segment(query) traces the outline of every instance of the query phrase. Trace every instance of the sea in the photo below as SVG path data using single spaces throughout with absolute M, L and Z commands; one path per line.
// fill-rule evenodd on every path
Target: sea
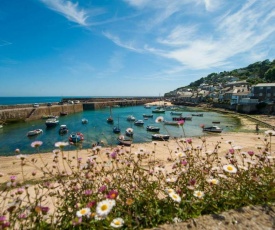
M 110 114 L 110 108 L 107 107 L 99 110 L 90 110 L 59 117 L 59 125 L 53 128 L 47 128 L 45 124 L 45 119 L 26 122 L 21 122 L 4 125 L 0 130 L 0 156 L 15 156 L 15 149 L 20 149 L 21 154 L 32 154 L 37 153 L 37 149 L 31 148 L 31 143 L 35 141 L 42 141 L 43 143 L 39 149 L 40 153 L 51 152 L 56 148 L 55 145 L 56 142 L 68 142 L 69 135 L 73 132 L 81 132 L 84 136 L 84 140 L 81 145 L 67 145 L 64 150 L 70 150 L 87 149 L 91 148 L 92 144 L 99 143 L 104 146 L 116 146 L 119 135 L 124 135 L 127 128 L 133 128 L 134 132 L 133 139 L 133 143 L 147 143 L 151 142 L 153 133 L 146 131 L 146 125 L 152 125 L 160 127 L 160 134 L 169 134 L 171 138 L 192 137 L 196 137 L 204 135 L 209 135 L 202 132 L 200 125 L 211 126 L 213 121 L 220 121 L 219 127 L 223 128 L 223 132 L 233 132 L 239 129 L 240 123 L 238 119 L 227 115 L 209 111 L 204 111 L 194 107 L 181 107 L 182 116 L 191 116 L 191 114 L 196 112 L 203 113 L 203 117 L 197 116 L 193 116 L 191 121 L 186 121 L 183 127 L 177 126 L 163 125 L 163 123 L 155 123 L 156 117 L 163 116 L 165 120 L 172 120 L 171 110 L 167 110 L 164 114 L 158 114 L 152 113 L 154 106 L 149 109 L 141 105 L 140 106 L 118 107 L 112 107 L 112 115 L 114 119 L 114 124 L 107 123 L 106 120 Z M 64 97 L 0 97 L 0 105 L 26 104 L 35 103 L 60 102 Z M 132 115 L 138 120 L 143 120 L 143 114 L 153 114 L 153 118 L 144 119 L 144 126 L 135 126 L 133 122 L 127 121 L 127 116 Z M 43 133 L 33 137 L 28 137 L 27 132 L 35 129 L 42 129 Z M 64 135 L 59 135 L 59 126 L 63 124 L 67 125 L 69 132 Z M 113 126 L 119 126 L 121 133 L 117 134 L 113 133 Z M 88 124 L 82 124 L 83 117 L 88 120 Z

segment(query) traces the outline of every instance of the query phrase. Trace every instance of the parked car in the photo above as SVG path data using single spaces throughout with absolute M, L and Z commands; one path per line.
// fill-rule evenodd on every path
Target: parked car
M 69 99 L 68 104 L 74 104 L 74 102 L 70 100 Z
M 38 103 L 34 103 L 33 106 L 35 108 L 39 107 L 39 104 Z
M 52 106 L 52 103 L 47 103 L 47 106 Z
M 81 102 L 79 100 L 75 100 L 74 103 L 75 104 L 79 104 Z
M 65 104 L 61 101 L 62 102 L 58 102 L 58 105 L 62 105 Z

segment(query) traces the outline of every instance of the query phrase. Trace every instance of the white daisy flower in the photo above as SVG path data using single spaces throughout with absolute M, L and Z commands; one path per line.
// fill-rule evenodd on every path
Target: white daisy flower
M 113 220 L 110 225 L 111 227 L 118 228 L 122 227 L 124 224 L 124 220 L 121 218 L 117 218 L 113 219 Z
M 96 214 L 99 216 L 107 216 L 115 205 L 115 200 L 111 200 L 108 199 L 104 200 L 98 203 L 96 209 Z
M 18 158 L 22 160 L 26 159 L 28 156 L 26 155 L 20 154 L 16 156 Z
M 179 152 L 175 154 L 177 155 L 176 156 L 180 158 L 186 157 L 186 154 L 183 152 Z
M 205 197 L 203 196 L 205 195 L 203 191 L 195 190 L 197 191 L 194 191 L 193 195 L 196 197 L 201 198 Z
M 244 147 L 240 146 L 233 146 L 233 149 L 236 150 L 240 150 Z
M 69 145 L 69 143 L 67 142 L 56 142 L 55 145 L 55 147 L 64 148 L 64 147 Z
M 229 164 L 228 165 L 224 165 L 223 168 L 224 171 L 231 173 L 236 173 L 237 172 L 237 168 L 233 165 Z
M 173 192 L 168 194 L 170 195 L 169 196 L 176 202 L 180 203 L 181 201 L 181 197 L 177 194 Z
M 165 190 L 168 194 L 173 193 L 175 193 L 175 190 L 170 188 L 166 188 Z
M 91 211 L 90 208 L 84 208 L 82 209 L 78 211 L 77 211 L 76 215 L 78 216 L 76 217 L 89 216 L 91 215 Z
M 156 123 L 160 123 L 164 121 L 164 117 L 162 116 L 158 116 L 160 117 L 157 117 L 155 121 Z
M 266 133 L 264 134 L 271 136 L 275 136 L 275 131 L 273 130 L 268 130 L 264 132 Z
M 170 183 L 175 182 L 177 181 L 177 178 L 176 177 L 172 177 L 170 178 L 166 178 L 166 182 L 172 182 Z
M 218 185 L 219 184 L 219 180 L 218 180 L 214 178 L 209 178 L 211 179 L 207 179 L 207 181 L 209 184 Z

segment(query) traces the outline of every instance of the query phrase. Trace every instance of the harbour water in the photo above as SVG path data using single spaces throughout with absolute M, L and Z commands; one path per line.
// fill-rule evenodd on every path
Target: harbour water
M 150 142 L 152 133 L 146 131 L 146 125 L 152 125 L 160 127 L 160 133 L 168 134 L 172 137 L 183 137 L 185 132 L 186 137 L 202 136 L 203 134 L 200 124 L 205 124 L 205 126 L 212 125 L 212 121 L 220 121 L 219 127 L 223 128 L 223 132 L 231 132 L 236 130 L 239 125 L 239 121 L 232 117 L 214 112 L 203 112 L 203 117 L 193 116 L 191 121 L 186 121 L 183 127 L 184 133 L 181 127 L 165 125 L 161 123 L 155 123 L 155 119 L 159 116 L 163 116 L 167 120 L 173 120 L 169 110 L 164 114 L 157 114 L 153 113 L 154 117 L 144 121 L 144 126 L 140 127 L 136 126 L 131 122 L 127 121 L 127 115 L 134 115 L 136 119 L 143 119 L 143 114 L 152 114 L 152 109 L 147 109 L 142 106 L 135 106 L 131 107 L 124 107 L 112 108 L 112 115 L 114 119 L 114 124 L 109 124 L 105 121 L 110 114 L 110 108 L 105 108 L 100 110 L 86 111 L 65 116 L 59 117 L 60 122 L 58 126 L 51 128 L 46 128 L 44 119 L 35 121 L 18 123 L 5 125 L 0 131 L 0 156 L 13 156 L 16 148 L 20 149 L 21 153 L 26 154 L 36 153 L 36 150 L 31 147 L 31 142 L 38 140 L 44 142 L 38 151 L 43 152 L 50 152 L 55 149 L 54 144 L 59 141 L 63 141 L 67 142 L 71 132 L 80 132 L 84 134 L 84 140 L 81 147 L 84 149 L 90 148 L 93 143 L 102 142 L 106 145 L 111 146 L 117 145 L 117 138 L 119 134 L 113 134 L 113 126 L 119 125 L 123 136 L 126 129 L 130 127 L 134 129 L 133 143 Z M 26 136 L 27 132 L 35 129 L 42 129 L 43 133 L 31 138 Z M 69 129 L 68 134 L 60 135 L 58 131 L 61 124 L 67 125 Z M 195 108 L 186 108 L 183 109 L 183 116 L 191 116 Z M 79 147 L 72 145 L 68 145 L 64 150 L 73 150 Z M 88 119 L 88 124 L 82 124 L 82 118 Z

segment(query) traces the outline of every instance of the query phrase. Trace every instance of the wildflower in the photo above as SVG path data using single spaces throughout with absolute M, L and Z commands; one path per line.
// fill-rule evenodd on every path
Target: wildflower
M 170 188 L 168 188 L 164 190 L 169 194 L 172 193 L 175 193 L 175 190 Z
M 173 219 L 174 224 L 175 223 L 179 223 L 183 221 L 179 218 L 177 217 L 176 217 L 174 218 Z
M 177 194 L 173 192 L 168 194 L 170 195 L 169 196 L 176 202 L 180 203 L 181 201 L 181 197 Z
M 99 192 L 103 193 L 107 188 L 107 187 L 108 186 L 104 185 L 100 187 L 98 191 Z
M 254 152 L 253 151 L 249 151 L 247 152 L 249 156 L 253 156 L 254 154 Z
M 78 218 L 79 217 L 86 216 L 90 216 L 91 212 L 90 208 L 82 208 L 84 209 L 80 209 L 79 212 L 78 210 L 76 214 Z
M 118 195 L 118 192 L 114 190 L 112 190 L 108 193 L 107 198 L 110 199 L 116 199 Z
M 172 177 L 170 178 L 166 178 L 166 182 L 176 182 L 177 180 L 177 178 L 176 177 Z
M 11 183 L 12 181 L 13 183 L 16 179 L 16 176 L 14 175 L 10 176 Z
M 248 168 L 244 166 L 240 165 L 238 165 L 238 169 L 242 169 L 246 171 L 248 170 Z
M 242 148 L 242 146 L 234 146 L 233 149 L 236 150 L 241 150 Z
M 103 216 L 107 216 L 115 205 L 115 200 L 111 200 L 107 199 L 102 201 L 97 204 L 96 211 L 97 215 L 102 217 Z
M 72 224 L 73 226 L 77 226 L 77 225 L 81 224 L 82 220 L 82 218 L 81 217 L 77 217 L 72 220 Z
M 198 191 L 194 191 L 193 195 L 196 197 L 201 198 L 203 198 L 205 194 L 204 193 L 204 192 L 197 190 Z
M 219 180 L 212 178 L 208 179 L 207 178 L 207 182 L 212 185 L 216 185 L 219 184 Z
M 109 154 L 109 155 L 112 159 L 116 159 L 117 157 L 117 152 L 115 151 Z
M 124 220 L 121 218 L 117 218 L 113 219 L 113 220 L 110 225 L 111 227 L 118 228 L 122 227 L 124 224 Z
M 20 149 L 18 147 L 16 150 L 15 148 L 15 153 L 20 153 Z
M 31 147 L 36 148 L 40 147 L 43 143 L 42 141 L 35 141 L 31 143 Z
M 134 203 L 134 200 L 130 198 L 127 198 L 126 200 L 126 204 L 130 206 L 131 205 Z
M 233 144 L 235 142 L 231 140 L 228 141 L 224 141 L 228 144 Z
M 229 164 L 228 165 L 224 165 L 223 168 L 224 171 L 231 173 L 236 173 L 237 172 L 237 168 L 233 165 Z
M 180 120 L 179 122 L 178 120 L 178 125 L 181 126 L 185 125 L 184 124 L 184 120 Z
M 193 139 L 190 138 L 186 139 L 186 142 L 189 144 L 193 143 L 192 142 L 192 140 Z
M 275 131 L 273 130 L 268 130 L 264 132 L 266 133 L 264 134 L 271 136 L 275 136 Z
M 16 157 L 22 160 L 22 161 L 27 158 L 27 155 L 19 154 L 21 155 L 17 155 Z
M 229 153 L 232 154 L 234 154 L 235 150 L 233 149 L 229 149 Z
M 84 193 L 87 197 L 88 196 L 92 194 L 92 190 L 88 189 L 89 190 L 85 190 Z
M 70 144 L 67 142 L 56 142 L 55 145 L 55 147 L 57 147 L 61 149 L 62 149 L 66 146 Z
M 176 153 L 176 156 L 180 158 L 185 157 L 186 157 L 186 154 L 183 152 L 180 152 Z
M 164 121 L 164 117 L 162 116 L 160 116 L 156 118 L 155 122 L 158 123 L 163 122 Z
M 187 164 L 187 161 L 186 160 L 182 160 L 181 162 L 180 160 L 180 164 L 184 166 L 188 165 Z

